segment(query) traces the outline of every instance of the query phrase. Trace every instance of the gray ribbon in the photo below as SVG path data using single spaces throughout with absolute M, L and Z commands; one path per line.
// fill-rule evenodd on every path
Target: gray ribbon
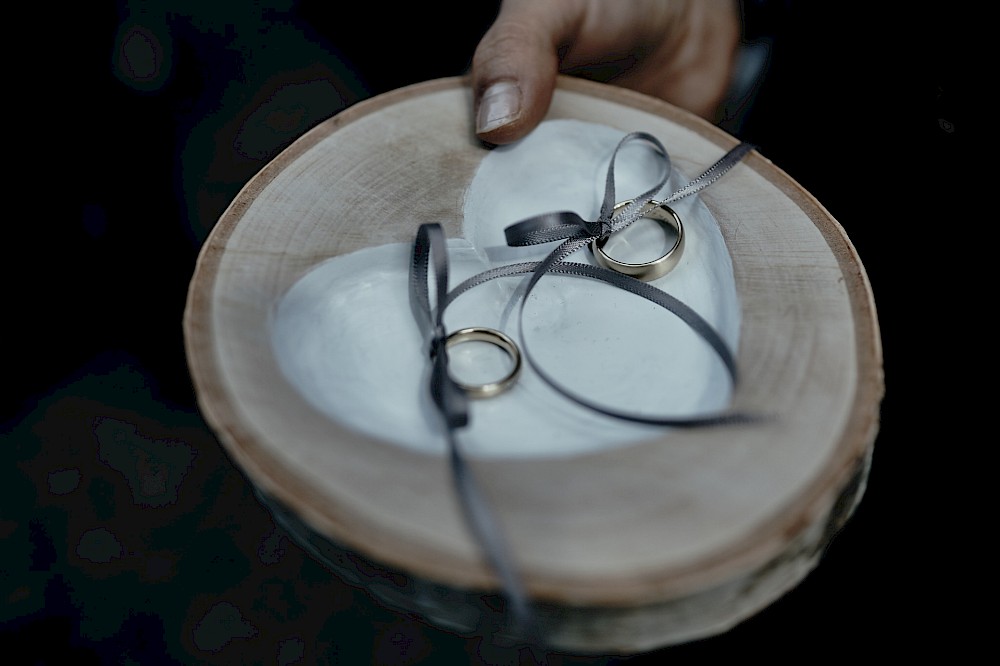
M 494 514 L 462 452 L 455 431 L 469 424 L 468 397 L 448 371 L 448 356 L 443 318 L 447 302 L 448 267 L 445 235 L 439 223 L 420 225 L 413 247 L 410 280 L 410 304 L 415 316 L 425 335 L 425 341 L 431 361 L 430 385 L 432 398 L 445 425 L 452 476 L 467 521 L 500 579 L 512 608 L 512 614 L 522 630 L 538 643 L 537 624 L 502 531 Z M 430 264 L 434 266 L 435 303 L 431 305 L 428 282 Z
M 731 411 L 686 417 L 651 417 L 609 408 L 563 388 L 531 358 L 523 337 L 523 308 L 529 294 L 544 274 L 553 273 L 600 280 L 648 300 L 674 313 L 709 344 L 724 363 L 734 385 L 738 382 L 736 363 L 723 339 L 706 320 L 678 299 L 640 280 L 594 265 L 565 261 L 566 257 L 594 240 L 622 230 L 641 217 L 641 211 L 668 180 L 672 168 L 670 158 L 662 143 L 648 133 L 636 132 L 626 135 L 616 147 L 609 166 L 600 214 L 596 220 L 588 221 L 571 211 L 557 211 L 532 217 L 505 228 L 508 245 L 521 246 L 563 241 L 541 261 L 516 263 L 481 272 L 449 290 L 447 250 L 443 229 L 436 223 L 422 224 L 418 229 L 411 256 L 410 305 L 422 331 L 431 362 L 430 392 L 446 430 L 452 476 L 467 520 L 499 578 L 511 606 L 512 615 L 528 638 L 541 643 L 537 622 L 500 525 L 461 451 L 455 431 L 469 424 L 469 398 L 449 374 L 443 314 L 450 303 L 473 288 L 496 278 L 530 274 L 520 299 L 521 351 L 541 378 L 561 394 L 583 406 L 611 417 L 647 424 L 688 427 L 753 421 L 756 417 Z M 629 141 L 642 140 L 652 145 L 663 159 L 664 171 L 656 185 L 634 199 L 615 216 L 614 164 L 620 149 Z M 720 179 L 753 148 L 742 142 L 699 176 L 661 202 L 666 204 L 698 192 Z M 432 304 L 430 296 L 432 278 L 435 296 Z

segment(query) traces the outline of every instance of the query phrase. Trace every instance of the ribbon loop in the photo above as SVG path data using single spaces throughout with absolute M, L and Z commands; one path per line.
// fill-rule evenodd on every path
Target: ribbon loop
M 590 230 L 591 225 L 596 224 L 585 220 L 574 211 L 560 211 L 541 214 L 506 227 L 504 231 L 506 241 L 509 246 L 527 246 L 574 238 L 583 238 L 591 235 Z
M 447 249 L 443 230 L 439 223 L 420 225 L 412 250 L 410 289 L 410 304 L 426 341 L 428 353 L 432 361 L 430 385 L 432 398 L 444 422 L 449 429 L 464 427 L 469 423 L 468 397 L 452 378 L 448 370 L 448 355 L 446 349 L 446 330 L 443 323 L 443 315 L 448 299 L 448 272 Z M 435 304 L 431 305 L 428 281 L 433 277 L 436 294 Z M 433 262 L 433 275 L 430 269 Z
M 668 154 L 661 142 L 652 135 L 642 132 L 633 132 L 621 138 L 612 155 L 606 178 L 605 190 L 599 215 L 596 220 L 587 220 L 573 211 L 563 211 L 549 212 L 531 217 L 506 227 L 504 231 L 508 246 L 528 246 L 562 240 L 587 240 L 602 239 L 614 232 L 624 228 L 639 218 L 644 207 L 666 183 L 672 171 L 672 165 Z M 614 217 L 615 195 L 614 164 L 619 152 L 627 142 L 641 140 L 653 145 L 664 166 L 662 174 L 654 186 L 635 199 L 633 203 Z

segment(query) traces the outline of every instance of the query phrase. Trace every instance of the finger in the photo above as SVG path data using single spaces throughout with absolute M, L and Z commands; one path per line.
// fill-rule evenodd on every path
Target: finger
M 510 143 L 523 137 L 541 122 L 550 104 L 558 72 L 557 46 L 572 30 L 572 13 L 582 13 L 577 2 L 524 2 L 508 2 L 503 5 L 497 19 L 481 40 L 472 59 L 471 80 L 473 93 L 476 134 L 485 141 L 496 144 Z

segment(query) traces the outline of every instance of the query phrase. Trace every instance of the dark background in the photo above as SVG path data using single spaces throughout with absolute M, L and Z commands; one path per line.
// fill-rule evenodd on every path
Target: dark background
M 195 2 L 122 2 L 35 18 L 34 46 L 13 69 L 25 79 L 10 132 L 32 146 L 11 163 L 20 173 L 7 195 L 26 204 L 8 222 L 8 350 L 0 483 L 4 499 L 0 517 L 0 645 L 27 650 L 10 664 L 332 663 L 359 664 L 517 663 L 517 656 L 379 607 L 362 591 L 339 582 L 279 530 L 199 416 L 184 357 L 181 318 L 199 246 L 239 188 L 278 152 L 312 126 L 361 99 L 418 81 L 463 73 L 497 3 L 377 5 L 273 0 L 237 8 L 203 9 Z M 861 15 L 834 3 L 771 3 L 754 30 L 770 38 L 770 65 L 748 111 L 726 124 L 811 192 L 846 229 L 868 271 L 879 314 L 885 357 L 886 393 L 867 493 L 855 514 L 805 581 L 770 607 L 723 635 L 628 658 L 550 654 L 550 664 L 640 663 L 736 656 L 853 658 L 871 648 L 898 656 L 961 649 L 959 591 L 964 585 L 949 558 L 965 534 L 940 500 L 963 471 L 944 445 L 963 438 L 946 416 L 961 406 L 955 360 L 932 350 L 964 346 L 953 322 L 932 309 L 961 284 L 963 268 L 937 261 L 927 239 L 940 223 L 935 208 L 966 168 L 970 114 L 956 75 L 962 62 L 957 17 L 942 9 Z

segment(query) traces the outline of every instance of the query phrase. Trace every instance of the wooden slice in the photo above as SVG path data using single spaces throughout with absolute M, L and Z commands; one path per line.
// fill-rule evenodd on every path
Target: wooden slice
M 723 179 L 698 195 L 714 216 L 729 253 L 739 306 L 738 366 L 742 378 L 731 399 L 736 410 L 769 415 L 761 422 L 716 428 L 670 429 L 640 442 L 570 455 L 472 457 L 472 465 L 499 519 L 550 642 L 568 650 L 634 652 L 718 633 L 759 610 L 798 583 L 816 563 L 822 547 L 851 512 L 863 493 L 883 392 L 882 359 L 876 310 L 863 266 L 844 230 L 812 196 L 758 152 L 752 152 Z M 457 630 L 488 631 L 504 624 L 499 584 L 464 519 L 444 451 L 422 451 L 346 426 L 309 401 L 277 361 L 272 338 L 276 305 L 301 279 L 322 263 L 363 249 L 412 242 L 418 223 L 442 222 L 450 238 L 460 238 L 466 193 L 488 150 L 473 137 L 470 91 L 465 80 L 456 78 L 415 85 L 357 104 L 309 131 L 250 181 L 223 215 L 202 250 L 189 290 L 184 326 L 190 368 L 203 412 L 227 451 L 290 529 L 340 572 L 391 604 Z M 661 101 L 636 93 L 573 78 L 560 79 L 548 117 L 600 124 L 621 132 L 646 131 L 662 139 L 679 170 L 695 176 L 738 142 L 719 128 Z

